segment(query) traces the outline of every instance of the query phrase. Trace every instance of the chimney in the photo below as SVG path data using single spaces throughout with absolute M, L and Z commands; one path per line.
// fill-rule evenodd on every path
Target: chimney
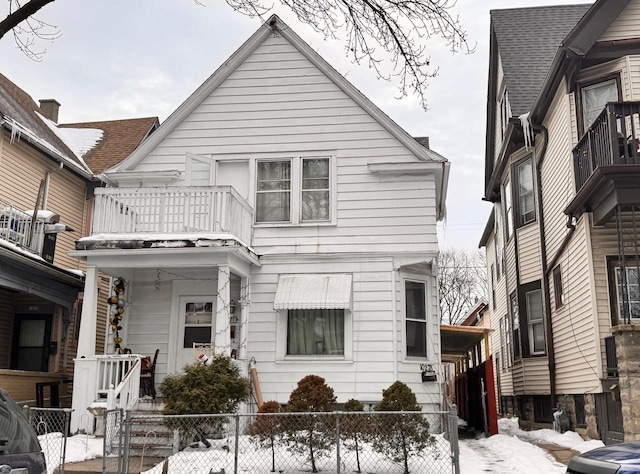
M 40 99 L 40 110 L 43 116 L 48 119 L 58 124 L 58 114 L 61 104 L 54 99 Z
M 429 149 L 429 137 L 415 137 L 413 138 L 424 147 L 428 149 Z

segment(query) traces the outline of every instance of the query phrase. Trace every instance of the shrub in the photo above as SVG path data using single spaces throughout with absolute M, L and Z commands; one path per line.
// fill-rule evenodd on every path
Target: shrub
M 376 436 L 372 444 L 374 450 L 386 456 L 394 462 L 403 463 L 404 473 L 409 474 L 408 462 L 411 457 L 417 454 L 435 442 L 429 433 L 429 422 L 420 414 L 413 415 L 395 413 L 387 415 L 382 415 L 378 417 Z M 383 391 L 383 400 L 375 406 L 374 410 L 381 412 L 396 412 L 400 411 L 415 412 L 420 412 L 422 408 L 418 405 L 415 395 L 407 385 L 398 381 Z
M 218 355 L 213 358 L 211 365 L 205 365 L 197 363 L 185 365 L 183 373 L 167 376 L 160 385 L 160 390 L 164 397 L 164 414 L 171 415 L 216 414 L 226 414 L 236 412 L 241 402 L 246 401 L 249 395 L 249 385 L 247 380 L 241 376 L 239 368 L 229 357 Z M 179 429 L 184 436 L 193 436 L 210 448 L 210 444 L 206 438 L 207 432 L 220 429 L 223 424 L 227 422 L 226 418 L 210 417 L 199 419 L 194 425 L 189 426 L 176 419 L 168 419 L 166 423 L 171 429 Z
M 334 442 L 334 433 L 335 427 L 333 417 L 325 415 L 308 416 L 292 416 L 286 418 L 286 432 L 290 451 L 297 453 L 306 453 L 311 464 L 312 472 L 318 472 L 315 459 L 327 455 Z M 297 387 L 292 391 L 286 408 L 287 412 L 332 412 L 336 401 L 333 389 L 326 384 L 324 378 L 314 375 L 308 375 L 299 381 Z
M 271 472 L 275 472 L 275 443 L 278 435 L 282 429 L 282 420 L 278 416 L 269 415 L 280 412 L 280 404 L 276 401 L 267 401 L 262 404 L 258 411 L 258 415 L 248 429 L 248 434 L 252 436 L 259 446 L 264 447 L 269 447 L 271 451 L 272 463 L 272 467 Z M 259 414 L 270 414 L 261 416 Z

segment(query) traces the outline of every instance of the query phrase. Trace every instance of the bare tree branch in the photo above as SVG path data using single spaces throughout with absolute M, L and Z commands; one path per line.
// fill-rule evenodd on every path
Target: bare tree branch
M 485 257 L 481 250 L 469 251 L 449 249 L 441 251 L 438 260 L 438 273 L 439 299 L 442 323 L 455 325 L 461 323 L 467 313 L 479 299 L 486 299 L 488 293 Z
M 19 0 L 8 0 L 9 4 L 9 14 L 5 19 L 0 22 L 0 40 L 7 32 L 12 31 L 16 45 L 27 57 L 36 61 L 40 61 L 46 50 L 38 50 L 34 49 L 38 39 L 48 41 L 52 41 L 60 37 L 60 30 L 55 26 L 35 18 L 33 15 L 45 6 L 56 0 L 30 0 L 26 4 L 22 5 Z
M 0 21 L 0 39 L 8 32 L 30 17 L 42 8 L 56 0 L 31 0 L 23 5 L 17 4 L 18 8 L 10 13 L 4 20 Z M 10 5 L 14 3 L 10 1 Z

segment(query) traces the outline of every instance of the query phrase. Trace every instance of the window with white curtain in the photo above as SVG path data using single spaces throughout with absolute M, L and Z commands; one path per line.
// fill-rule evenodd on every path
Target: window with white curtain
M 417 281 L 405 280 L 405 306 L 406 328 L 406 353 L 407 357 L 427 357 L 427 346 L 426 339 L 427 329 L 426 306 L 426 283 Z
M 330 157 L 310 157 L 296 156 L 285 159 L 263 160 L 256 160 L 256 202 L 255 215 L 256 223 L 265 224 L 280 224 L 284 223 L 299 224 L 328 223 L 334 218 L 332 209 L 335 198 L 335 191 L 333 181 L 332 161 Z
M 293 356 L 343 356 L 345 352 L 345 311 L 341 309 L 298 309 L 288 310 L 287 319 L 287 350 L 286 355 Z
M 514 228 L 513 219 L 512 197 L 511 190 L 511 185 L 509 177 L 507 177 L 503 185 L 503 197 L 502 195 L 503 210 L 505 217 L 506 228 L 505 229 L 506 235 L 508 240 L 512 237 Z
M 614 102 L 619 100 L 617 82 L 615 78 L 584 87 L 581 90 L 583 125 L 585 131 L 589 128 L 608 102 Z

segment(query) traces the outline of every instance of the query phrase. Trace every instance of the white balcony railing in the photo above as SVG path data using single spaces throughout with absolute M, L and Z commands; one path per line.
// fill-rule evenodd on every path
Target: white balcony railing
M 173 233 L 229 233 L 250 246 L 253 217 L 253 208 L 230 186 L 213 186 L 207 187 L 119 188 L 99 188 L 95 190 L 95 198 L 92 234 L 111 233 Z
M 24 211 L 10 204 L 0 201 L 0 238 L 36 254 L 40 254 L 42 249 L 44 234 L 44 221 L 40 219 L 32 219 L 33 211 Z

